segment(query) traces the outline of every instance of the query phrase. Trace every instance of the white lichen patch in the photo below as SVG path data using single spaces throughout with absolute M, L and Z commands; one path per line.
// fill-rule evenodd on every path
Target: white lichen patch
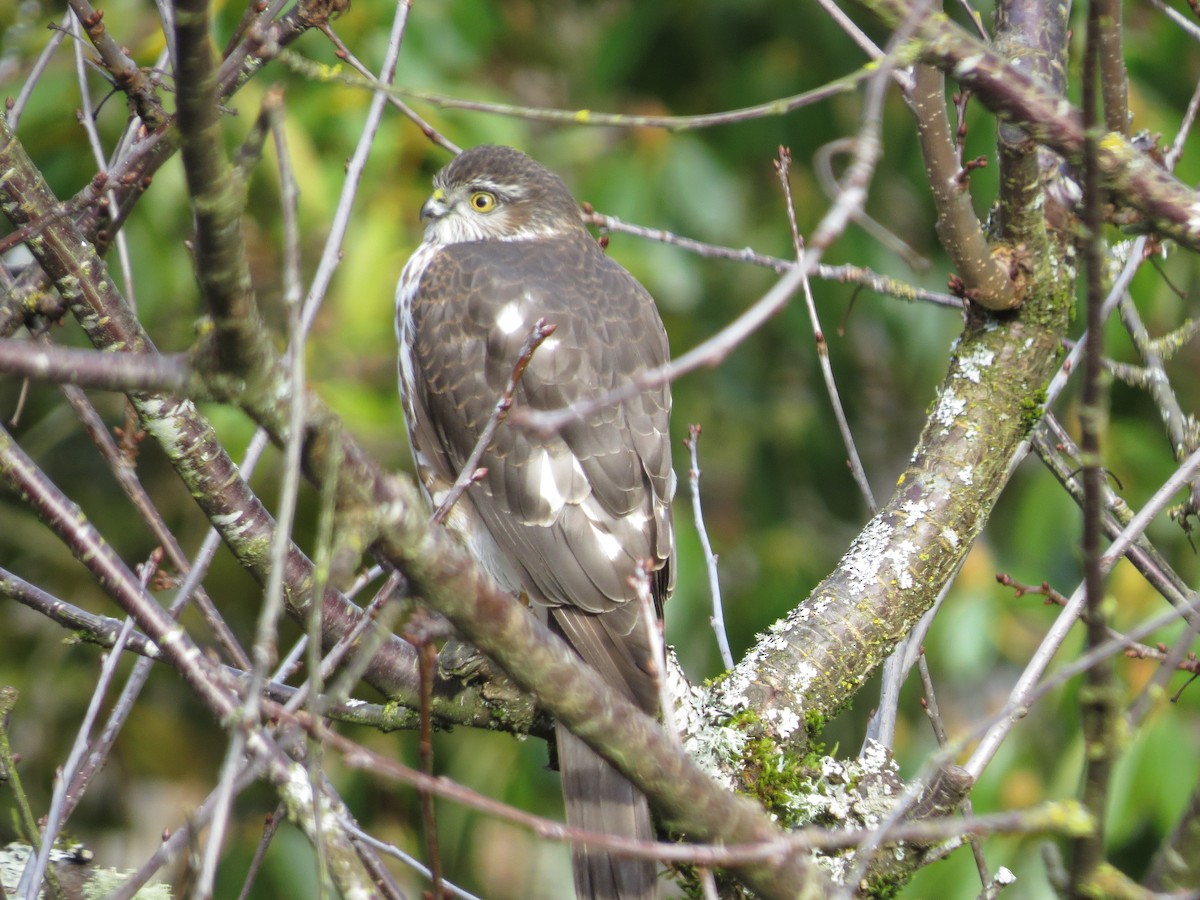
M 885 561 L 885 554 L 893 535 L 893 528 L 881 519 L 877 517 L 868 524 L 850 546 L 845 565 L 848 576 L 848 585 L 852 593 L 861 593 L 870 585 L 877 583 Z
M 797 659 L 783 648 L 776 647 L 756 658 L 753 677 L 756 682 L 768 684 L 774 688 L 775 699 L 778 705 L 766 707 L 762 714 L 770 721 L 774 721 L 771 717 L 770 710 L 786 708 L 790 698 L 800 698 L 805 696 L 820 673 L 812 663 Z M 786 738 L 785 734 L 779 733 L 779 738 Z
M 768 628 L 742 662 L 726 678 L 718 689 L 721 705 L 732 713 L 750 706 L 749 690 L 753 684 L 761 683 L 772 684 L 783 696 L 799 696 L 805 693 L 818 673 L 811 663 L 796 660 L 789 650 L 788 635 L 798 623 L 806 620 L 812 614 L 803 607 Z M 786 661 L 786 666 L 781 667 L 779 660 Z
M 969 486 L 973 484 L 974 468 L 972 465 L 966 465 L 958 471 L 958 480 L 964 485 Z
M 796 816 L 792 825 L 813 824 L 832 829 L 875 829 L 888 818 L 900 794 L 902 786 L 897 767 L 886 748 L 870 741 L 860 757 L 854 760 L 840 760 L 825 756 L 819 763 L 819 772 L 800 789 L 788 794 L 791 811 Z M 831 875 L 836 883 L 842 884 L 856 866 L 853 851 L 836 854 L 824 854 L 814 850 L 812 860 Z M 908 851 L 902 846 L 896 846 L 892 851 L 899 859 Z
M 963 57 L 954 67 L 954 72 L 955 78 L 960 79 L 973 73 L 984 57 L 978 55 Z
M 983 370 L 991 367 L 995 358 L 995 352 L 982 346 L 977 346 L 969 353 L 959 359 L 959 377 L 977 384 L 981 382 L 981 374 Z
M 820 761 L 820 774 L 806 785 L 806 791 L 793 797 L 796 810 L 804 815 L 801 821 L 818 823 L 832 827 L 855 828 L 874 828 L 888 816 L 897 799 L 900 782 L 898 768 L 885 747 L 872 740 L 857 760 L 842 760 L 826 757 Z
M 956 530 L 950 527 L 945 527 L 940 534 L 950 548 L 957 548 L 959 544 L 960 540 L 959 536 Z
M 802 719 L 790 708 L 773 708 L 768 709 L 765 714 L 766 720 L 772 724 L 775 732 L 781 740 L 787 740 L 802 726 Z
M 191 400 L 176 401 L 150 397 L 141 401 L 139 407 L 145 429 L 155 438 L 169 457 L 176 458 L 185 451 L 187 443 L 183 427 L 183 417 L 190 417 L 196 413 L 195 407 Z
M 901 512 L 905 517 L 903 523 L 905 527 L 910 528 L 914 526 L 925 518 L 931 506 L 925 499 L 919 500 L 909 500 L 904 502 L 901 506 Z
M 229 513 L 221 514 L 214 514 L 211 519 L 213 526 L 228 540 L 235 540 L 247 531 L 252 530 L 256 523 L 250 518 L 238 525 L 237 523 L 244 517 L 244 511 L 236 510 Z
M 957 396 L 953 389 L 946 389 L 941 395 L 932 415 L 933 420 L 942 426 L 942 435 L 948 434 L 951 425 L 966 411 L 968 401 Z
M 83 898 L 106 897 L 124 885 L 134 873 L 130 870 L 123 871 L 95 865 L 93 852 L 80 844 L 72 845 L 60 840 L 48 855 L 49 866 L 62 878 L 69 874 L 78 885 L 70 895 Z M 27 844 L 13 842 L 0 849 L 0 887 L 4 896 L 15 897 L 26 866 L 34 854 L 33 848 Z M 134 894 L 134 900 L 171 900 L 172 894 L 169 886 L 161 883 L 145 885 Z M 38 899 L 50 895 L 45 892 L 37 892 Z
M 834 602 L 834 598 L 828 595 L 822 595 L 808 600 L 798 608 L 789 613 L 787 619 L 780 621 L 788 621 L 790 629 L 792 620 L 803 622 L 816 618 L 820 619 Z
M 848 575 L 848 587 L 852 593 L 865 593 L 869 588 L 882 582 L 895 584 L 906 591 L 914 586 L 910 562 L 918 550 L 917 544 L 907 538 L 896 541 L 894 529 L 878 518 L 871 521 L 851 546 L 843 565 Z M 903 509 L 907 518 L 902 524 L 910 529 L 921 520 L 930 507 L 921 505 L 926 501 L 909 501 Z
M 910 559 L 918 553 L 918 546 L 913 540 L 904 539 L 885 553 L 885 557 L 891 565 L 892 579 L 898 588 L 908 590 L 914 587 L 915 583 L 909 563 Z
M 1128 262 L 1137 242 L 1133 240 L 1115 241 L 1110 244 L 1105 255 L 1110 267 L 1109 278 L 1114 280 L 1119 275 L 1121 270 Z
M 697 764 L 717 783 L 730 790 L 735 788 L 734 773 L 741 759 L 746 740 L 746 734 L 740 729 L 719 724 L 729 720 L 732 711 L 722 705 L 723 696 L 718 696 L 702 687 L 691 685 L 683 674 L 674 653 L 670 650 L 667 666 L 668 671 L 667 684 L 674 703 L 673 719 L 684 748 Z

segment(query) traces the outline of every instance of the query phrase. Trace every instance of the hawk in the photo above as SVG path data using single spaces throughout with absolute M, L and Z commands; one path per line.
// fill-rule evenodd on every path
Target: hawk
M 521 152 L 502 146 L 480 146 L 462 153 L 435 176 L 433 193 L 421 209 L 425 237 L 403 270 L 397 289 L 400 388 L 413 456 L 424 492 L 436 508 L 459 475 L 500 399 L 535 322 L 543 318 L 556 329 L 535 351 L 517 386 L 514 405 L 548 411 L 599 398 L 669 360 L 667 338 L 652 297 L 632 275 L 606 256 L 581 221 L 580 208 L 561 179 Z M 496 582 L 515 593 L 524 592 L 556 632 L 613 687 L 653 716 L 659 711 L 648 629 L 635 585 L 640 567 L 648 567 L 657 615 L 674 584 L 674 546 L 670 506 L 676 485 L 668 429 L 671 400 L 669 386 L 661 383 L 576 420 L 549 437 L 501 425 L 478 462 L 487 473 L 458 499 L 447 520 Z M 652 840 L 653 832 L 646 800 L 625 778 L 561 725 L 556 732 L 568 823 L 592 831 Z M 573 854 L 576 893 L 583 899 L 656 896 L 653 862 L 613 858 L 601 852 L 578 847 Z

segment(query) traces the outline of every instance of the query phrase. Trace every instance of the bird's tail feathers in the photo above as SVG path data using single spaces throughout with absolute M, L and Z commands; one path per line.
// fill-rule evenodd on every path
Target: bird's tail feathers
M 647 800 L 624 776 L 562 725 L 557 725 L 556 734 L 567 821 L 574 828 L 652 841 L 654 834 Z M 572 857 L 576 894 L 580 900 L 649 900 L 658 896 L 654 861 L 613 856 L 609 851 L 579 845 L 574 848 Z

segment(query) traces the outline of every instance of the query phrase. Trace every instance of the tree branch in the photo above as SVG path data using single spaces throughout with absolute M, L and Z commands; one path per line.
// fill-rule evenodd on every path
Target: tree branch
M 138 115 L 149 129 L 154 130 L 164 123 L 167 118 L 157 92 L 158 85 L 135 63 L 111 35 L 103 21 L 104 12 L 93 8 L 89 0 L 68 0 L 69 6 L 99 53 L 105 68 L 116 86 L 126 94 L 133 103 Z
M 0 373 L 56 384 L 68 384 L 108 391 L 161 391 L 175 393 L 204 394 L 199 379 L 194 377 L 181 355 L 137 354 L 112 354 L 12 339 L 0 338 Z
M 1083 158 L 1082 249 L 1086 287 L 1086 316 L 1088 333 L 1079 414 L 1083 490 L 1082 557 L 1085 603 L 1082 615 L 1087 650 L 1093 650 L 1108 640 L 1108 614 L 1105 608 L 1105 572 L 1101 565 L 1104 465 L 1103 451 L 1108 415 L 1107 399 L 1102 383 L 1104 271 L 1100 178 L 1096 136 L 1100 119 L 1101 5 L 1089 2 L 1082 77 L 1082 97 L 1085 138 Z M 1093 832 L 1071 841 L 1070 896 L 1092 896 L 1105 859 L 1105 842 L 1110 783 L 1116 755 L 1117 692 L 1111 658 L 1099 661 L 1084 673 L 1079 702 L 1085 746 L 1082 801 L 1097 825 Z
M 939 239 L 951 258 L 955 271 L 964 283 L 966 296 L 988 309 L 999 310 L 1013 308 L 1021 300 L 1006 268 L 999 263 L 988 244 L 972 205 L 968 179 L 963 178 L 957 150 L 952 139 L 946 113 L 944 79 L 938 70 L 929 65 L 919 64 L 914 67 L 913 89 L 905 94 L 913 112 L 937 217 L 936 227 Z
M 1076 165 L 1083 160 L 1084 130 L 1080 111 L 1029 74 L 1003 60 L 998 53 L 943 16 L 923 16 L 914 35 L 921 44 L 921 58 L 947 72 L 972 91 L 984 105 L 1003 120 L 1020 126 L 1036 141 L 1055 150 Z M 1200 219 L 1193 212 L 1200 200 L 1195 191 L 1163 170 L 1149 155 L 1139 150 L 1124 136 L 1110 132 L 1099 141 L 1098 153 L 1101 184 L 1119 199 L 1144 214 L 1147 226 L 1193 250 L 1200 250 Z M 911 17 L 916 7 L 910 0 L 863 0 L 863 4 L 893 27 Z
M 195 227 L 194 249 L 196 278 L 215 329 L 218 369 L 244 375 L 252 372 L 261 352 L 258 346 L 266 333 L 255 305 L 241 224 L 242 196 L 224 148 L 219 87 L 214 49 L 210 40 L 209 0 L 177 0 L 175 7 L 177 126 Z

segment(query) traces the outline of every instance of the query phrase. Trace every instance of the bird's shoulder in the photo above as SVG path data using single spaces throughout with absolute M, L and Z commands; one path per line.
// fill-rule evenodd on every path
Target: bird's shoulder
M 616 305 L 629 306 L 652 302 L 642 285 L 624 268 L 607 256 L 586 232 L 522 240 L 486 240 L 455 243 L 439 247 L 429 255 L 420 276 L 418 293 L 425 298 L 452 299 L 471 304 L 471 310 L 480 313 L 499 309 L 513 298 L 526 298 L 545 313 L 585 314 Z
M 536 351 L 526 378 L 530 386 L 559 385 L 544 401 L 552 406 L 572 401 L 585 385 L 594 390 L 611 390 L 613 380 L 667 362 L 667 339 L 652 297 L 628 271 L 605 255 L 585 231 L 564 236 L 518 241 L 489 240 L 449 244 L 429 256 L 411 306 L 416 329 L 439 346 L 456 339 L 465 357 L 482 352 L 486 364 L 471 363 L 492 387 L 501 387 L 506 380 L 536 322 L 541 319 L 554 327 L 554 335 Z

